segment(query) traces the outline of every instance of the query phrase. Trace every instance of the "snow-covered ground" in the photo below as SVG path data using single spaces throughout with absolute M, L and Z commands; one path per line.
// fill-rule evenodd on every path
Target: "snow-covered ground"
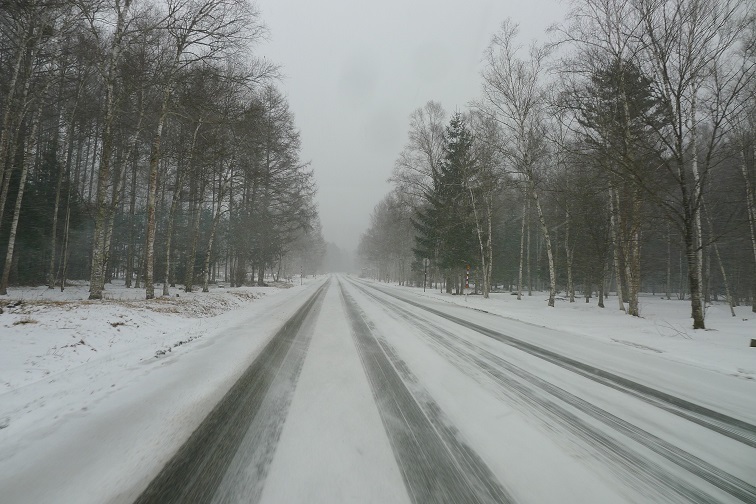
M 126 289 L 120 281 L 106 287 L 105 301 L 88 301 L 87 285 L 68 286 L 63 292 L 42 287 L 30 288 L 10 288 L 8 299 L 2 299 L 0 306 L 4 311 L 0 318 L 0 393 L 11 391 L 40 380 L 48 379 L 86 363 L 111 362 L 128 353 L 138 360 L 152 357 L 203 335 L 213 326 L 213 316 L 241 307 L 275 289 L 252 287 L 226 289 L 213 287 L 210 293 L 188 292 L 173 288 L 173 297 L 160 297 L 149 301 L 145 300 L 144 289 Z
M 114 489 L 126 503 L 134 499 L 134 488 L 140 490 L 186 438 L 256 356 L 264 343 L 287 320 L 316 286 L 322 283 L 322 277 L 298 286 L 227 288 L 216 287 L 205 293 L 172 289 L 172 297 L 144 300 L 144 289 L 126 289 L 121 285 L 107 285 L 105 301 L 88 301 L 86 285 L 67 287 L 64 292 L 44 288 L 10 289 L 8 298 L 2 298 L 0 321 L 0 502 L 104 502 L 113 498 Z M 81 480 L 84 474 L 89 484 L 83 486 L 69 483 Z
M 427 415 L 472 449 L 518 502 L 648 502 L 668 491 L 678 503 L 680 495 L 654 486 L 668 476 L 723 501 L 738 501 L 656 453 L 646 434 L 628 441 L 616 426 L 616 417 L 728 473 L 753 488 L 756 465 L 753 449 L 628 395 L 595 382 L 392 297 L 343 277 L 332 279 L 308 329 L 313 333 L 279 439 L 271 440 L 275 449 L 261 496 L 262 502 L 408 502 L 407 481 L 386 431 L 386 413 L 361 361 L 343 299 L 352 295 L 375 338 L 392 351 L 395 369 Z M 9 297 L 0 299 L 0 452 L 0 502 L 10 504 L 57 502 L 133 502 L 278 330 L 327 279 L 318 278 L 301 285 L 260 288 L 213 288 L 210 293 L 172 291 L 172 297 L 143 301 L 144 291 L 109 284 L 105 301 L 88 302 L 86 285 L 69 287 L 63 293 L 42 288 L 11 290 Z M 644 295 L 641 319 L 619 313 L 613 296 L 602 311 L 592 303 L 560 301 L 548 309 L 543 292 L 519 300 L 507 293 L 495 293 L 487 300 L 479 296 L 452 296 L 428 290 L 373 283 L 374 287 L 591 364 L 754 424 L 756 417 L 756 348 L 749 348 L 750 338 L 756 338 L 756 318 L 749 307 L 739 307 L 734 318 L 723 303 L 707 308 L 707 331 L 690 330 L 689 303 Z M 640 458 L 629 466 L 590 439 L 605 435 L 619 453 Z M 509 366 L 529 370 L 531 382 L 518 383 L 513 375 L 488 372 Z M 574 414 L 587 435 L 563 420 Z M 529 402 L 534 396 L 548 407 L 542 411 Z M 592 405 L 581 410 L 573 396 Z
M 632 317 L 619 310 L 617 298 L 613 296 L 606 299 L 604 309 L 599 308 L 595 296 L 586 304 L 584 298 L 578 296 L 573 304 L 564 298 L 557 298 L 554 308 L 547 307 L 548 293 L 534 291 L 531 297 L 524 293 L 520 301 L 510 293 L 492 293 L 487 300 L 481 295 L 452 295 L 429 289 L 392 286 L 378 282 L 379 286 L 390 287 L 398 291 L 484 311 L 504 317 L 578 336 L 635 348 L 641 353 L 656 354 L 663 358 L 736 376 L 745 380 L 756 380 L 756 349 L 749 346 L 752 338 L 756 339 L 756 315 L 749 306 L 735 307 L 736 316 L 732 318 L 728 305 L 722 301 L 706 306 L 706 331 L 693 330 L 690 315 L 690 301 L 668 300 L 658 295 L 642 294 L 640 300 L 640 317 Z
M 690 331 L 686 303 L 644 298 L 644 318 L 640 319 L 591 306 L 563 303 L 548 309 L 543 293 L 518 301 L 514 295 L 497 294 L 487 301 L 479 296 L 455 296 L 372 282 L 374 288 L 420 304 L 403 306 L 406 314 L 397 316 L 389 306 L 401 306 L 395 298 L 381 295 L 389 304 L 381 308 L 362 295 L 364 312 L 416 377 L 407 382 L 424 388 L 471 446 L 479 454 L 519 502 L 742 502 L 755 502 L 756 450 L 631 396 L 569 371 L 424 310 L 422 306 L 499 332 L 741 420 L 756 424 L 756 349 L 747 347 L 756 327 L 748 306 L 738 311 L 740 318 L 732 319 L 725 305 L 722 316 L 709 309 L 709 331 Z M 702 482 L 702 474 L 710 469 L 736 478 L 746 491 L 738 497 Z M 676 452 L 692 462 L 686 471 L 667 454 Z M 654 330 L 658 326 L 675 328 L 672 334 Z

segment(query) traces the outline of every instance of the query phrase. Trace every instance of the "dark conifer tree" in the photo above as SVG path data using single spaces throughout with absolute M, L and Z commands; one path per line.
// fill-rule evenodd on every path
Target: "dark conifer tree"
M 413 223 L 417 231 L 415 253 L 418 259 L 427 258 L 431 259 L 439 269 L 444 270 L 448 279 L 468 266 L 477 263 L 475 228 L 468 184 L 468 180 L 474 170 L 475 164 L 472 147 L 473 137 L 461 113 L 455 113 L 445 131 L 445 142 L 444 157 L 438 170 L 432 173 L 433 182 L 432 189 L 425 196 L 425 205 L 417 212 Z M 451 287 L 447 279 L 447 290 Z

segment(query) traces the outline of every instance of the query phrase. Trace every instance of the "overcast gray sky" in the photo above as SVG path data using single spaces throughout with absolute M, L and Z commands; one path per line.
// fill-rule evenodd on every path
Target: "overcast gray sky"
M 409 114 L 429 100 L 439 101 L 448 111 L 461 110 L 480 94 L 482 54 L 491 37 L 507 17 L 520 24 L 522 41 L 543 40 L 545 28 L 563 18 L 567 6 L 557 0 L 506 1 L 456 0 L 255 0 L 270 33 L 269 40 L 258 47 L 257 52 L 281 66 L 285 77 L 280 86 L 288 98 L 302 137 L 302 158 L 312 162 L 319 190 L 317 199 L 326 239 L 349 251 L 356 249 L 360 234 L 368 228 L 371 210 L 390 189 L 386 179 L 390 176 L 394 162 L 406 142 Z

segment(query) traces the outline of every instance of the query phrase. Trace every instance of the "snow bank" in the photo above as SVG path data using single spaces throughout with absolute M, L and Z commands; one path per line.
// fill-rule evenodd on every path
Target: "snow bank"
M 735 307 L 736 316 L 732 317 L 727 303 L 714 303 L 706 306 L 706 330 L 693 330 L 690 315 L 690 302 L 676 299 L 668 300 L 658 295 L 642 294 L 640 300 L 640 317 L 629 316 L 619 310 L 617 298 L 613 296 L 605 300 L 605 309 L 598 308 L 596 297 L 587 302 L 579 296 L 573 304 L 563 298 L 557 298 L 555 308 L 547 307 L 548 293 L 535 291 L 531 297 L 524 293 L 520 301 L 511 293 L 491 293 L 490 298 L 485 300 L 481 295 L 451 295 L 428 289 L 423 294 L 422 289 L 407 287 L 391 287 L 404 292 L 495 314 L 503 317 L 584 337 L 633 348 L 642 353 L 657 354 L 663 358 L 739 377 L 745 380 L 756 380 L 756 348 L 749 348 L 751 338 L 756 338 L 756 315 L 749 306 Z
M 172 288 L 172 296 L 145 300 L 145 289 L 126 289 L 122 282 L 107 285 L 104 301 L 88 301 L 88 286 L 81 284 L 67 287 L 63 292 L 42 287 L 9 289 L 9 297 L 1 301 L 0 324 L 0 394 L 45 379 L 87 363 L 112 359 L 119 355 L 130 354 L 137 361 L 170 351 L 177 346 L 200 337 L 213 325 L 212 317 L 241 307 L 275 289 L 252 287 L 228 289 L 213 286 L 210 293 L 193 292 L 188 293 Z

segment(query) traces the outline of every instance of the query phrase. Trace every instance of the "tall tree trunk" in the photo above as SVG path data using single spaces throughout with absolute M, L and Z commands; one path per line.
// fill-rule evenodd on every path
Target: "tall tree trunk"
M 678 160 L 678 177 L 681 181 L 680 185 L 682 204 L 684 214 L 683 221 L 683 242 L 688 273 L 688 289 L 690 293 L 691 305 L 691 315 L 694 329 L 705 329 L 703 309 L 701 295 L 701 279 L 699 267 L 699 242 L 695 224 L 696 220 L 693 203 L 686 184 L 684 160 Z
M 4 181 L 5 170 L 8 159 L 12 158 L 13 154 L 10 149 L 10 139 L 9 132 L 12 128 L 12 123 L 11 118 L 16 108 L 14 99 L 19 77 L 21 73 L 22 64 L 29 39 L 33 37 L 34 24 L 30 23 L 28 36 L 19 44 L 19 48 L 14 61 L 11 79 L 9 85 L 6 95 L 3 110 L 3 115 L 2 126 L 0 130 L 0 181 Z M 28 93 L 28 87 L 26 83 L 24 86 Z M 25 95 L 21 101 L 25 101 Z M 30 82 L 27 76 L 26 81 Z
M 7 201 L 14 163 L 12 162 L 15 155 L 18 144 L 18 140 L 23 126 L 23 120 L 28 108 L 30 105 L 29 94 L 32 82 L 31 76 L 32 68 L 32 62 L 36 55 L 36 49 L 29 49 L 24 67 L 24 86 L 18 103 L 17 118 L 6 148 L 6 158 L 3 162 L 3 166 L 10 165 L 4 170 L 5 174 L 2 183 L 2 190 L 0 193 L 0 225 L 2 224 Z M 8 106 L 13 105 L 9 102 Z
M 725 289 L 726 297 L 732 316 L 735 317 L 736 315 L 734 308 L 735 302 L 732 296 L 727 274 L 722 260 L 717 242 L 715 240 L 712 244 L 720 269 Z M 714 228 L 710 216 L 707 211 L 706 218 L 710 235 L 714 236 Z M 703 210 L 706 210 L 704 206 Z
M 165 282 L 163 288 L 163 295 L 169 295 L 168 287 L 172 268 L 171 247 L 175 223 L 175 218 L 180 200 L 180 195 L 186 171 L 192 172 L 192 169 L 197 137 L 203 121 L 200 119 L 194 131 L 188 157 L 186 161 L 186 170 L 177 167 L 176 182 L 174 189 L 168 220 L 166 235 L 166 263 Z
M 224 281 L 228 282 L 230 277 L 231 279 L 230 285 L 233 287 L 233 266 L 232 262 L 234 242 L 231 238 L 233 233 L 235 212 L 234 201 L 234 166 L 232 165 L 229 170 L 228 190 L 229 192 L 229 210 L 228 229 L 226 253 L 224 268 Z
M 126 24 L 125 17 L 130 6 L 132 0 L 124 0 L 122 7 L 117 13 L 117 18 L 105 78 L 105 98 L 104 128 L 102 135 L 102 150 L 97 183 L 95 225 L 92 249 L 92 262 L 90 280 L 90 292 L 89 299 L 102 299 L 105 279 L 106 253 L 106 234 L 107 220 L 109 215 L 108 188 L 111 182 L 110 165 L 113 146 L 113 122 L 116 114 L 115 105 L 115 82 L 119 64 Z M 90 189 L 92 181 L 90 177 Z
M 56 278 L 55 264 L 56 260 L 57 242 L 58 212 L 59 214 L 62 185 L 64 178 L 67 174 L 70 182 L 70 172 L 73 153 L 75 124 L 75 113 L 77 109 L 83 87 L 83 81 L 77 89 L 77 93 L 68 123 L 67 132 L 67 138 L 65 142 L 67 146 L 65 162 L 60 166 L 57 180 L 51 237 L 50 263 L 49 268 L 48 288 L 54 289 Z
M 121 55 L 126 23 L 125 17 L 132 0 L 124 0 L 122 7 L 116 14 L 116 24 L 112 42 L 110 46 L 110 55 L 105 73 L 105 115 L 102 136 L 102 152 L 100 156 L 100 165 L 97 175 L 97 184 L 94 238 L 92 242 L 92 267 L 89 285 L 89 299 L 102 299 L 102 292 L 105 287 L 105 249 L 106 233 L 109 205 L 107 200 L 110 181 L 110 163 L 113 150 L 113 121 L 116 115 L 115 104 L 115 82 Z M 90 177 L 90 191 L 92 186 L 92 181 Z
M 155 134 L 152 143 L 149 165 L 147 211 L 146 241 L 144 257 L 145 267 L 145 278 L 146 300 L 155 298 L 154 287 L 154 248 L 156 232 L 156 209 L 158 174 L 158 166 L 160 158 L 160 152 L 163 129 L 167 116 L 171 89 L 170 85 L 166 85 L 163 94 L 160 112 Z
M 690 144 L 691 162 L 691 167 L 693 175 L 693 195 L 686 206 L 690 208 L 690 216 L 686 220 L 686 227 L 690 228 L 686 234 L 691 235 L 686 238 L 686 243 L 689 247 L 688 254 L 690 285 L 693 325 L 693 329 L 705 329 L 705 312 L 702 305 L 703 253 L 701 215 L 700 209 L 703 189 L 698 167 L 696 101 L 696 90 L 693 89 L 691 104 Z M 685 198 L 682 202 L 685 206 Z
M 573 278 L 573 267 L 572 269 L 574 252 L 570 244 L 570 217 L 569 206 L 567 206 L 566 213 L 565 244 L 567 279 L 567 289 L 570 303 L 575 303 L 575 292 Z
M 518 278 L 518 283 L 517 300 L 522 300 L 523 280 L 523 271 L 524 257 L 526 220 L 527 212 L 527 202 L 530 196 L 525 193 L 525 200 L 523 203 L 523 210 L 521 226 L 520 255 L 519 259 Z
M 531 212 L 530 207 L 531 197 L 526 196 L 526 255 L 525 253 L 526 260 L 526 272 L 528 288 L 528 296 L 532 296 L 533 286 L 531 271 Z
M 53 218 L 50 242 L 50 259 L 48 273 L 48 289 L 55 289 L 55 279 L 56 281 L 55 269 L 57 242 L 58 215 L 60 206 L 60 200 L 65 170 L 65 164 L 61 163 L 59 167 L 54 201 Z
M 63 263 L 66 259 L 64 251 L 67 244 L 70 214 L 70 198 L 72 187 L 72 182 L 71 178 L 74 146 L 74 133 L 76 130 L 72 119 L 70 125 L 71 129 L 68 140 L 68 151 L 66 156 L 65 171 L 65 176 L 67 183 L 66 210 L 65 208 L 66 221 L 64 221 L 63 240 L 63 244 L 57 272 L 54 273 L 53 286 L 57 278 L 59 278 L 63 270 Z M 56 237 L 58 231 L 52 234 Z
M 167 297 L 170 294 L 169 289 L 173 264 L 172 259 L 172 238 L 174 233 L 175 219 L 180 201 L 181 188 L 183 184 L 183 176 L 184 170 L 177 166 L 176 180 L 170 208 L 168 218 L 165 241 L 165 275 L 162 294 Z
M 666 234 L 667 248 L 666 273 L 666 297 L 669 301 L 671 298 L 671 237 L 670 224 L 671 223 L 667 222 L 667 230 Z
M 53 133 L 53 137 L 49 142 L 48 153 L 50 149 L 54 149 L 54 163 L 57 168 L 57 178 L 51 235 L 50 260 L 47 275 L 48 289 L 54 289 L 55 279 L 55 259 L 57 243 L 57 226 L 60 196 L 65 168 L 65 163 L 59 162 L 59 157 L 62 150 L 59 144 L 60 138 L 60 131 L 65 125 L 63 118 L 63 101 L 62 96 L 65 72 L 64 71 L 65 65 L 60 66 L 58 78 L 58 93 L 55 101 L 57 109 L 56 127 Z
M 265 266 L 264 263 L 262 263 L 257 265 L 257 285 L 260 286 L 265 286 L 264 277 Z M 388 275 L 386 277 L 386 281 L 389 282 Z
M 488 235 L 487 236 L 486 250 L 488 259 L 486 267 L 484 279 L 485 291 L 484 297 L 488 298 L 492 287 L 492 272 L 493 254 L 492 223 L 493 203 L 492 201 L 493 195 L 489 194 L 486 202 Z
M 620 255 L 620 248 L 619 211 L 615 199 L 615 189 L 611 186 L 609 190 L 610 214 L 610 223 L 613 246 L 613 257 L 614 269 L 618 303 L 620 311 L 625 311 L 622 289 Z
M 640 214 L 642 201 L 640 196 L 639 189 L 633 188 L 631 191 L 631 211 L 628 218 L 630 226 L 626 229 L 623 225 L 618 226 L 621 236 L 621 240 L 623 252 L 628 295 L 628 305 L 627 314 L 634 316 L 639 317 L 640 265 L 640 236 L 641 218 Z M 616 203 L 617 207 L 621 209 L 619 198 L 619 192 L 616 193 L 618 199 Z
M 91 134 L 88 130 L 86 134 L 81 136 L 77 151 L 77 157 L 73 181 L 75 189 L 81 196 L 83 200 L 83 189 L 85 181 L 86 165 L 87 165 L 91 148 Z M 86 150 L 84 150 L 84 143 L 86 143 Z
M 193 287 L 195 276 L 195 267 L 197 243 L 198 244 L 201 219 L 202 202 L 205 188 L 203 180 L 198 183 L 200 187 L 195 195 L 195 201 L 192 203 L 194 207 L 192 225 L 189 238 L 190 245 L 189 252 L 187 256 L 187 262 L 185 278 L 185 292 L 191 292 Z
M 106 273 L 103 279 L 110 283 L 111 274 L 109 273 L 111 260 L 110 260 L 112 236 L 115 219 L 121 191 L 121 186 L 125 170 L 126 163 L 122 159 L 122 151 L 119 149 L 116 159 L 116 167 L 120 166 L 119 173 L 115 173 L 115 180 L 114 180 L 106 219 L 103 242 L 103 268 Z
M 549 271 L 549 295 L 548 306 L 554 307 L 555 303 L 556 287 L 556 275 L 551 240 L 548 228 L 546 224 L 544 214 L 541 207 L 539 198 L 534 186 L 532 179 L 530 181 L 531 195 L 535 204 L 546 248 Z
M 12 178 L 15 165 L 15 163 L 10 162 L 8 167 L 5 171 L 5 176 L 2 182 L 2 188 L 0 191 L 0 225 L 1 227 L 5 214 L 5 209 L 7 205 L 9 190 L 10 192 L 10 182 Z M 12 137 L 9 148 L 13 150 L 15 155 L 18 143 L 18 139 L 21 133 L 20 130 L 22 126 L 23 122 L 17 126 L 12 134 Z M 8 156 L 12 158 L 14 156 Z
M 86 202 L 92 202 L 92 194 L 94 185 L 93 182 L 95 178 L 95 171 L 98 157 L 97 156 L 98 151 L 101 147 L 100 136 L 101 126 L 99 116 L 95 123 L 95 133 L 93 139 L 93 146 L 92 150 L 91 163 L 89 167 L 89 174 L 87 178 L 86 173 L 87 167 L 85 163 L 85 176 L 83 180 L 83 184 L 88 186 Z
M 203 271 L 203 277 L 202 292 L 209 292 L 210 274 L 210 257 L 212 256 L 213 246 L 213 242 L 215 242 L 215 234 L 218 228 L 218 223 L 220 222 L 221 212 L 223 201 L 223 192 L 219 192 L 218 197 L 218 205 L 215 210 L 215 214 L 213 217 L 213 223 L 210 229 L 210 235 L 207 240 L 207 251 L 205 254 L 205 267 Z M 280 270 L 280 261 L 279 263 L 279 272 Z
M 68 200 L 66 207 L 66 217 L 64 227 L 63 245 L 61 255 L 60 278 L 60 287 L 62 293 L 64 290 L 67 277 L 68 261 L 69 257 L 70 227 L 70 220 L 71 210 L 70 206 L 71 190 L 71 184 L 69 180 Z
M 752 296 L 752 311 L 756 314 L 756 204 L 753 192 L 753 183 L 750 179 L 745 150 L 745 145 L 743 145 L 740 151 L 741 157 L 740 170 L 743 177 L 746 194 L 747 215 L 749 226 L 749 230 L 752 250 L 754 258 L 754 262 L 752 283 L 753 289 Z M 756 141 L 754 143 L 754 159 L 756 159 Z
M 604 299 L 605 301 L 605 287 L 607 279 L 609 265 L 609 261 L 607 257 L 604 257 L 602 270 L 602 274 L 600 280 L 598 284 L 599 288 L 598 297 L 598 306 L 601 308 L 605 308 Z
M 468 187 L 474 215 L 476 229 L 476 233 L 478 238 L 481 261 L 481 267 L 484 273 L 484 276 L 487 270 L 486 249 L 484 243 L 482 225 L 476 203 L 474 192 L 471 187 Z M 486 286 L 486 281 L 484 277 L 483 282 L 483 294 L 484 298 L 488 298 L 489 296 Z M 477 293 L 478 284 L 476 280 L 475 288 Z
M 110 254 L 113 231 L 117 209 L 122 199 L 122 191 L 126 176 L 126 170 L 129 165 L 137 162 L 138 159 L 139 135 L 141 131 L 145 111 L 144 90 L 141 91 L 139 103 L 139 116 L 133 132 L 127 143 L 128 147 L 128 152 L 127 159 L 123 160 L 121 155 L 117 156 L 117 160 L 116 165 L 118 169 L 114 184 L 105 234 L 104 247 L 105 254 L 104 261 L 106 265 L 110 262 Z
M 37 148 L 37 132 L 43 105 L 45 91 L 43 90 L 38 98 L 39 102 L 36 111 L 32 117 L 30 131 L 26 139 L 26 147 L 24 153 L 24 158 L 22 163 L 19 187 L 16 199 L 13 217 L 8 240 L 8 244 L 2 278 L 0 281 L 0 295 L 7 295 L 7 290 L 13 259 L 15 243 L 22 202 L 24 194 L 26 181 L 29 170 Z
M 630 204 L 629 227 L 618 225 L 624 254 L 627 287 L 628 293 L 628 309 L 627 313 L 633 316 L 639 316 L 640 264 L 640 224 L 641 198 L 640 189 L 636 187 L 628 189 L 630 193 Z M 625 76 L 625 60 L 619 57 L 620 97 L 622 103 L 624 120 L 622 125 L 623 131 L 623 139 L 624 161 L 634 169 L 637 163 L 633 146 L 633 137 L 630 127 L 630 119 L 631 115 L 628 97 L 628 91 Z M 619 196 L 619 191 L 616 191 L 618 212 L 622 208 Z
M 127 224 L 128 228 L 127 233 L 127 253 L 126 262 L 125 285 L 128 289 L 132 287 L 132 280 L 134 273 L 134 260 L 136 244 L 134 235 L 136 196 L 138 168 L 138 157 L 134 156 L 132 162 L 131 181 L 129 207 L 128 219 Z

